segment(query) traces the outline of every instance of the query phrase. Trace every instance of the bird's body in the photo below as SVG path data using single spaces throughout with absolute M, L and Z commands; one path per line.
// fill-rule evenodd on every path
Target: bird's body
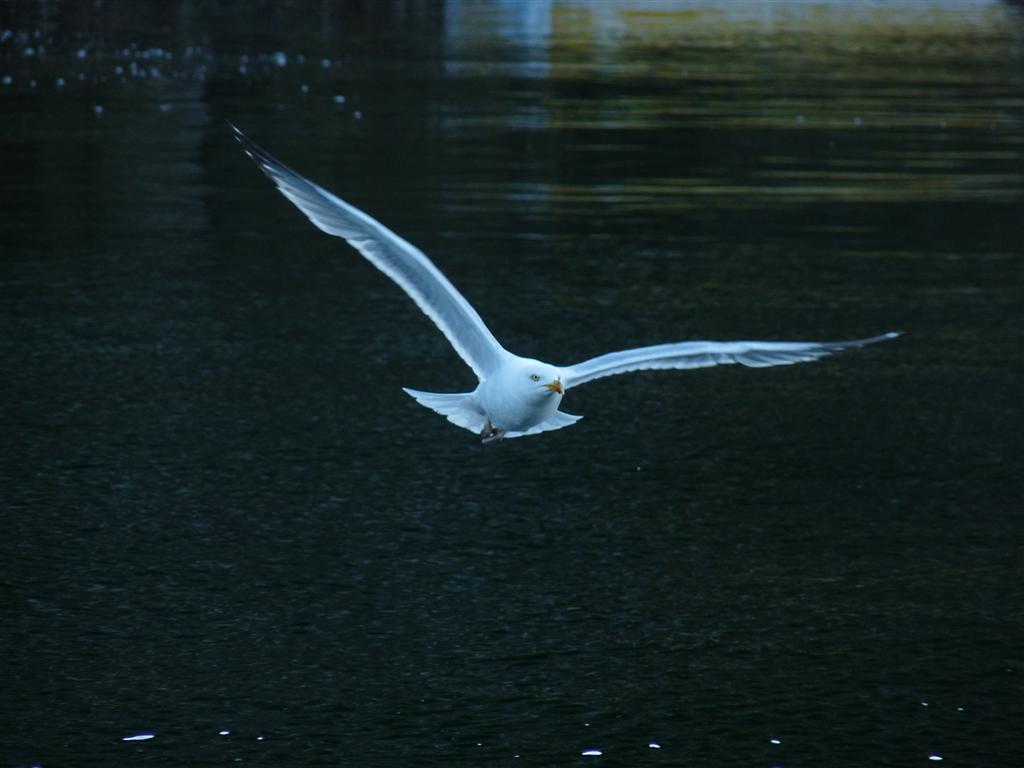
M 437 325 L 480 382 L 472 392 L 435 393 L 404 389 L 421 404 L 447 417 L 450 422 L 479 434 L 485 442 L 534 434 L 567 426 L 582 418 L 558 410 L 567 389 L 601 377 L 638 370 L 685 369 L 735 363 L 753 368 L 814 360 L 835 352 L 896 337 L 898 332 L 868 338 L 841 342 L 699 341 L 672 343 L 610 353 L 573 365 L 559 367 L 510 353 L 496 340 L 474 309 L 422 252 L 363 212 L 286 167 L 262 150 L 232 126 L 243 149 L 286 196 L 321 230 L 344 238 L 375 266 L 394 280 Z
M 559 369 L 541 362 L 509 354 L 492 374 L 481 380 L 473 392 L 452 394 L 428 393 L 408 389 L 404 390 L 423 405 L 448 417 L 449 421 L 478 433 L 487 442 L 507 437 L 517 437 L 567 426 L 581 418 L 558 411 L 564 392 Z
M 486 411 L 488 418 L 494 427 L 509 432 L 525 432 L 551 418 L 557 410 L 563 396 L 559 371 L 553 367 L 534 361 L 514 357 L 505 361 L 494 377 L 482 381 L 476 391 L 476 399 Z

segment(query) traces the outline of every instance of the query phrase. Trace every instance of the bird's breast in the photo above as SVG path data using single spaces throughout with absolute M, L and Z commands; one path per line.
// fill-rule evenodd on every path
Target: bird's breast
M 554 393 L 547 393 L 542 395 L 526 394 L 498 386 L 483 387 L 478 397 L 491 424 L 507 431 L 524 431 L 550 418 L 557 409 L 562 397 Z

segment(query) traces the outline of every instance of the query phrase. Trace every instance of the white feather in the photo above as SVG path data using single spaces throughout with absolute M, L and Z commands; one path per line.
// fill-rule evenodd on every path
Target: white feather
M 480 379 L 485 379 L 509 354 L 496 340 L 472 306 L 420 250 L 368 215 L 295 172 L 253 143 L 238 129 L 232 126 L 236 138 L 246 152 L 286 197 L 322 231 L 344 238 L 369 261 L 402 288 L 425 314 L 436 324 L 458 353 Z
M 451 423 L 485 436 L 485 441 L 506 437 L 520 437 L 570 426 L 582 417 L 558 411 L 564 390 L 603 377 L 637 370 L 698 368 L 724 364 L 764 367 L 810 361 L 843 350 L 894 338 L 900 333 L 890 333 L 869 338 L 840 342 L 694 341 L 645 347 L 609 353 L 577 364 L 560 368 L 511 354 L 499 344 L 470 304 L 420 250 L 363 212 L 280 163 L 232 126 L 237 141 L 283 194 L 322 231 L 344 238 L 364 257 L 393 280 L 438 327 L 481 382 L 469 393 L 434 393 L 405 389 L 421 404 L 447 417 Z
M 897 331 L 869 338 L 835 342 L 804 342 L 736 341 L 732 342 L 696 341 L 652 346 L 609 353 L 562 369 L 566 389 L 603 377 L 634 371 L 663 369 L 690 369 L 726 364 L 739 364 L 750 367 L 765 367 L 811 361 L 840 351 L 894 338 L 900 335 Z

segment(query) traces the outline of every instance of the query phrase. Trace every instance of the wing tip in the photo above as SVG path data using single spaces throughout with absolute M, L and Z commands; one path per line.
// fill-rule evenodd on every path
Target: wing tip
M 873 337 L 864 340 L 863 343 L 874 343 L 894 339 L 904 335 L 904 331 L 892 331 Z
M 246 155 L 266 174 L 270 177 L 270 167 L 281 164 L 267 152 L 257 145 L 240 129 L 229 120 L 225 121 L 232 131 L 233 136 L 240 145 Z
M 834 349 L 841 350 L 847 348 L 854 348 L 894 339 L 904 335 L 904 331 L 892 331 L 878 335 L 850 341 L 834 343 L 834 346 L 830 345 Z
M 247 144 L 251 143 L 246 135 L 233 123 L 229 120 L 225 120 L 226 123 L 231 130 L 233 136 L 248 154 Z

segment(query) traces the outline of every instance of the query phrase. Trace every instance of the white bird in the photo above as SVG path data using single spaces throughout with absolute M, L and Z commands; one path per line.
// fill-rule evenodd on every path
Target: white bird
M 446 417 L 451 423 L 479 434 L 485 443 L 558 429 L 573 424 L 582 417 L 558 410 L 567 390 L 601 377 L 633 371 L 655 369 L 689 369 L 736 363 L 755 368 L 809 361 L 843 350 L 898 337 L 898 331 L 863 339 L 833 342 L 719 341 L 685 341 L 614 352 L 572 365 L 558 366 L 512 354 L 497 341 L 471 305 L 420 250 L 359 209 L 351 205 L 282 164 L 252 142 L 235 126 L 231 126 L 242 148 L 277 187 L 320 230 L 343 238 L 402 289 L 438 327 L 480 381 L 472 392 L 440 393 L 403 389 L 422 405 Z

